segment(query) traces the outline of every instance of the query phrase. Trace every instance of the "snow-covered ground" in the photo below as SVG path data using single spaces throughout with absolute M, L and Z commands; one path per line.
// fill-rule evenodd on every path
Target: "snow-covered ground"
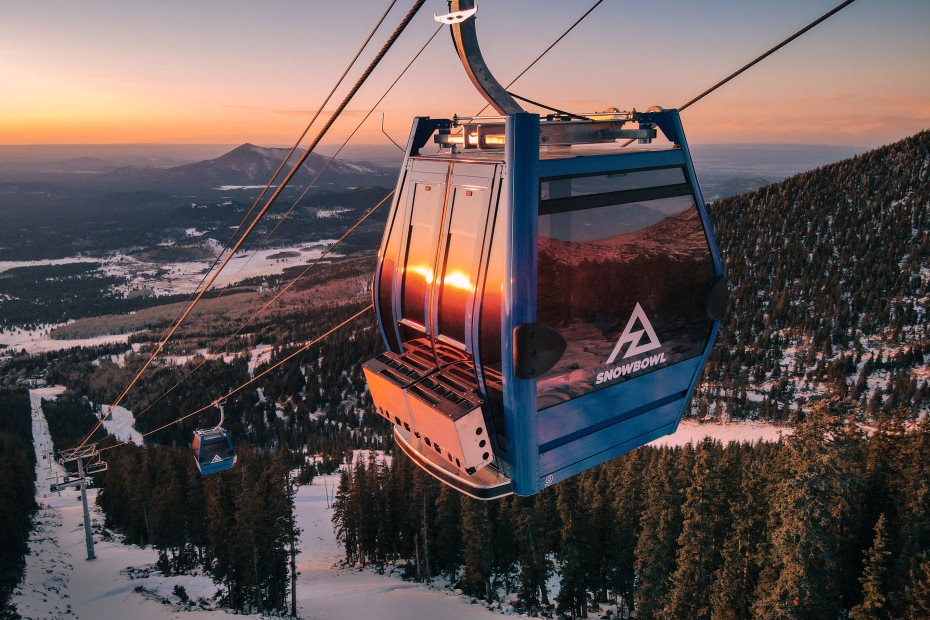
M 254 348 L 248 364 L 248 373 L 250 377 L 254 377 L 255 370 L 256 366 L 270 361 L 273 346 L 266 344 L 258 345 Z
M 160 602 L 170 597 L 175 585 L 182 585 L 189 594 L 215 593 L 216 587 L 204 576 L 130 578 L 127 568 L 151 565 L 158 559 L 155 551 L 101 540 L 98 533 L 104 519 L 95 505 L 91 506 L 91 522 L 98 532 L 95 537 L 95 560 L 88 562 L 79 490 L 64 490 L 56 494 L 50 492 L 50 482 L 64 473 L 61 465 L 46 456 L 52 447 L 47 424 L 41 408 L 41 400 L 54 398 L 64 390 L 60 386 L 30 390 L 33 435 L 37 458 L 36 475 L 37 501 L 40 505 L 31 535 L 24 579 L 11 598 L 11 602 L 24 618 L 35 620 L 70 618 L 81 620 L 127 619 L 138 620 L 163 620 L 168 618 L 213 619 L 227 616 L 223 611 L 199 610 L 180 615 L 178 607 Z M 97 491 L 90 489 L 89 502 L 94 503 Z M 135 591 L 140 585 L 145 590 Z
M 101 270 L 106 274 L 128 279 L 131 284 L 116 289 L 125 291 L 149 289 L 158 295 L 190 293 L 197 290 L 205 272 L 214 260 L 202 260 L 155 264 L 142 261 L 135 257 L 123 254 L 117 254 L 101 260 Z M 282 273 L 287 267 L 302 266 L 320 257 L 323 251 L 335 242 L 335 240 L 320 240 L 311 244 L 292 247 L 267 248 L 256 251 L 240 251 L 233 256 L 213 283 L 213 288 L 219 288 L 251 278 Z M 211 244 L 217 251 L 223 247 L 211 239 Z M 342 255 L 333 252 L 329 256 L 334 258 Z
M 213 260 L 205 260 L 168 263 L 148 263 L 128 254 L 117 253 L 104 257 L 75 256 L 66 258 L 28 261 L 0 261 L 0 273 L 16 268 L 81 263 L 101 263 L 100 270 L 106 274 L 129 279 L 131 284 L 127 287 L 119 287 L 115 290 L 145 289 L 149 288 L 159 294 L 188 293 L 195 290 L 207 268 L 212 264 Z M 214 286 L 220 287 L 252 277 L 282 273 L 286 267 L 302 265 L 319 257 L 324 250 L 335 243 L 335 239 L 323 239 L 312 243 L 294 247 L 267 248 L 252 252 L 240 251 L 233 257 L 216 281 Z M 218 241 L 210 239 L 204 242 L 217 251 L 223 247 Z M 187 237 L 202 235 L 197 229 L 189 228 L 184 232 Z M 342 256 L 332 252 L 331 257 Z
M 100 272 L 127 279 L 129 283 L 113 289 L 127 294 L 133 291 L 148 290 L 160 295 L 191 293 L 197 289 L 212 260 L 156 264 L 144 262 L 135 257 L 123 254 L 115 254 L 105 258 L 90 259 L 78 256 L 65 259 L 30 261 L 0 261 L 0 273 L 16 267 L 91 262 L 101 262 Z M 214 282 L 211 288 L 220 288 L 254 277 L 281 274 L 286 268 L 305 265 L 320 257 L 336 240 L 321 240 L 310 244 L 292 247 L 263 249 L 256 252 L 238 252 L 229 262 Z M 115 343 L 125 343 L 132 334 L 112 335 L 76 340 L 59 340 L 49 337 L 49 332 L 63 324 L 42 326 L 34 330 L 13 329 L 0 331 L 0 352 L 7 346 L 16 352 L 40 353 L 65 349 Z M 336 258 L 342 255 L 334 251 L 329 257 Z
M 122 442 L 130 441 L 137 445 L 141 446 L 143 442 L 141 433 L 134 428 L 135 419 L 133 413 L 121 406 L 113 407 L 111 412 L 111 405 L 102 405 L 102 415 L 108 415 L 103 423 L 105 430 Z
M 192 599 L 209 599 L 219 589 L 205 575 L 164 577 L 155 572 L 140 576 L 131 568 L 149 567 L 158 560 L 154 550 L 101 540 L 102 513 L 92 504 L 91 516 L 95 529 L 95 560 L 87 562 L 80 497 L 77 490 L 66 490 L 57 495 L 50 492 L 48 476 L 63 475 L 61 465 L 44 457 L 52 448 L 40 400 L 58 397 L 63 387 L 31 389 L 33 429 L 37 458 L 37 500 L 41 507 L 35 519 L 25 577 L 10 600 L 24 618 L 36 620 L 71 618 L 82 620 L 130 619 L 135 620 L 204 620 L 228 617 L 223 610 L 201 609 L 186 610 L 177 605 L 178 599 L 171 594 L 176 585 L 181 585 Z M 501 618 L 501 614 L 448 591 L 402 581 L 397 577 L 335 566 L 343 556 L 333 534 L 331 501 L 339 479 L 337 474 L 321 477 L 298 491 L 295 502 L 298 525 L 302 530 L 298 570 L 298 611 L 301 618 L 352 620 L 384 620 L 437 618 L 441 617 L 474 620 Z M 96 490 L 89 490 L 90 503 L 95 501 Z
M 9 347 L 17 353 L 24 350 L 28 353 L 33 354 L 79 347 L 86 347 L 116 343 L 127 343 L 132 333 L 102 336 L 93 338 L 61 340 L 49 337 L 50 331 L 66 323 L 56 325 L 44 326 L 35 330 L 25 330 L 17 329 L 0 331 L 0 351 L 5 347 Z
M 338 483 L 338 474 L 317 477 L 312 485 L 302 487 L 295 498 L 297 523 L 301 531 L 301 552 L 298 559 L 298 613 L 301 618 L 348 620 L 352 619 L 377 620 L 452 618 L 466 620 L 495 619 L 500 620 L 501 614 L 480 604 L 471 604 L 469 597 L 457 596 L 450 590 L 432 589 L 424 585 L 407 582 L 389 574 L 381 575 L 367 569 L 335 568 L 334 566 L 344 555 L 333 534 L 331 501 Z
M 675 433 L 655 440 L 648 445 L 657 447 L 666 446 L 676 447 L 685 445 L 689 443 L 696 444 L 708 437 L 718 440 L 725 445 L 733 441 L 751 443 L 760 442 L 777 442 L 781 437 L 793 434 L 793 429 L 785 427 L 779 427 L 763 422 L 751 421 L 743 422 L 703 424 L 695 420 L 683 420 Z

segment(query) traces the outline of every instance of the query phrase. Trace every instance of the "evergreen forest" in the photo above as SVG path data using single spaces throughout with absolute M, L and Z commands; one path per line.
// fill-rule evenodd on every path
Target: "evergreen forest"
M 519 608 L 532 613 L 553 608 L 560 617 L 584 618 L 610 603 L 623 617 L 643 619 L 723 619 L 846 618 L 854 620 L 927 617 L 930 606 L 930 518 L 927 491 L 930 478 L 930 419 L 908 428 L 901 410 L 882 417 L 871 437 L 857 426 L 856 412 L 836 398 L 804 410 L 796 418 L 795 433 L 779 443 L 721 443 L 710 440 L 675 448 L 643 447 L 530 497 L 511 496 L 494 502 L 475 501 L 434 481 L 405 458 L 359 461 L 342 471 L 333 520 L 348 563 L 372 564 L 401 563 L 410 578 L 427 581 L 441 575 L 475 598 L 516 600 Z M 557 596 L 547 589 L 558 582 Z
M 3 490 L 0 506 L 0 618 L 12 612 L 8 605 L 9 596 L 21 578 L 25 563 L 24 557 L 28 549 L 27 543 L 31 526 L 31 517 L 38 508 L 35 499 L 35 468 L 36 462 L 33 444 L 30 399 L 27 390 L 20 388 L 0 389 L 0 484 Z

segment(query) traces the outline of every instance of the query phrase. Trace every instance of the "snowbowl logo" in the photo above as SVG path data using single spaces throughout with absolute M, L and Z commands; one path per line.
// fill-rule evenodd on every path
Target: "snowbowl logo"
M 606 363 L 613 364 L 623 347 L 628 344 L 628 349 L 621 359 L 624 359 L 654 350 L 662 346 L 652 326 L 640 304 L 637 303 L 629 320 Z M 665 353 L 660 353 L 640 360 L 617 366 L 610 370 L 597 374 L 595 383 L 599 384 L 665 362 Z M 643 342 L 644 336 L 648 338 Z

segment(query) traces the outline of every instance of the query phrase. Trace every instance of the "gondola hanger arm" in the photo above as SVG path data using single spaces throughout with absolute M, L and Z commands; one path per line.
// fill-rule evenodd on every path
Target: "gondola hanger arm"
M 435 15 L 436 20 L 450 25 L 457 53 L 472 83 L 498 114 L 503 115 L 525 112 L 524 110 L 491 73 L 482 56 L 476 34 L 475 18 L 477 7 L 474 0 L 451 0 L 451 12 L 445 15 Z

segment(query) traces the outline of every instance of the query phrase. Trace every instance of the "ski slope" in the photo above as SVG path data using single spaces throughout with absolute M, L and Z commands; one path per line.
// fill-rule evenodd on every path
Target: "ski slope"
M 36 452 L 37 501 L 40 507 L 30 539 L 30 548 L 24 579 L 10 601 L 24 618 L 35 620 L 70 618 L 81 620 L 162 620 L 169 619 L 206 620 L 232 616 L 221 609 L 185 608 L 172 592 L 176 585 L 182 585 L 190 598 L 210 600 L 219 588 L 204 575 L 164 577 L 153 571 L 137 571 L 132 568 L 150 568 L 158 559 L 153 549 L 124 545 L 114 540 L 102 540 L 103 515 L 95 504 L 96 490 L 89 490 L 97 560 L 87 561 L 79 490 L 50 493 L 50 478 L 64 473 L 59 463 L 42 458 L 53 448 L 40 400 L 57 398 L 63 387 L 30 389 L 33 435 Z M 333 535 L 331 502 L 339 475 L 318 477 L 312 485 L 302 487 L 295 498 L 298 525 L 302 530 L 298 568 L 298 611 L 300 618 L 352 620 L 432 619 L 442 617 L 470 620 L 501 618 L 501 614 L 449 590 L 434 589 L 370 571 L 334 567 L 343 555 Z M 236 616 L 259 619 L 259 615 Z

